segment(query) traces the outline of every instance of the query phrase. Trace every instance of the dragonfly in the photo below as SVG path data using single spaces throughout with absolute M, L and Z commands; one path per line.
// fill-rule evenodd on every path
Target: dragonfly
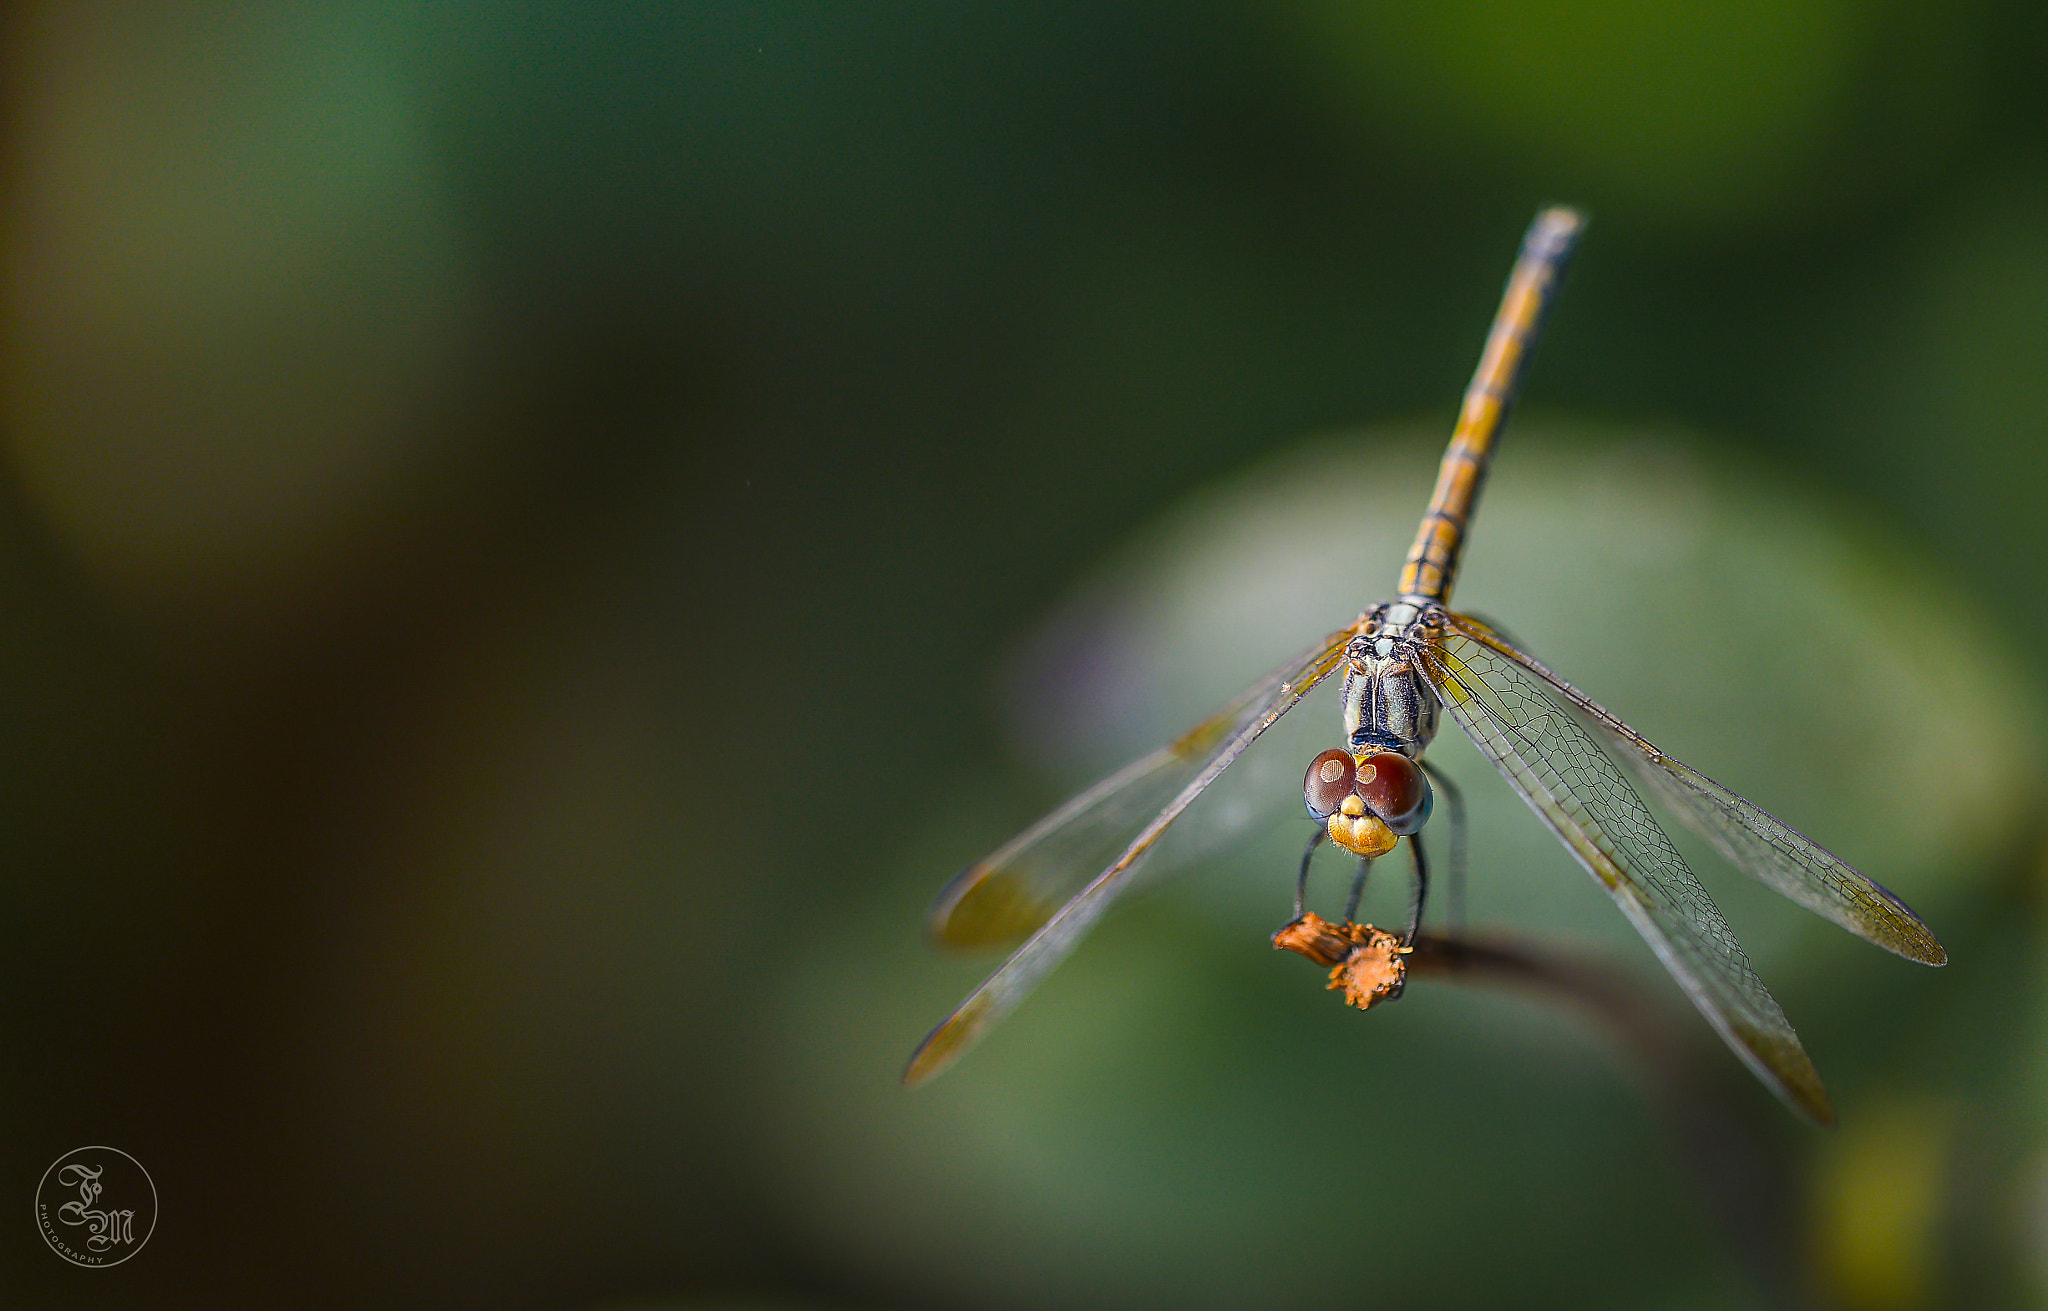
M 1446 711 L 1579 864 L 1593 876 L 1718 1035 L 1769 1089 L 1815 1121 L 1832 1124 L 1835 1115 L 1815 1066 L 1717 908 L 1643 798 L 1647 792 L 1737 868 L 1807 909 L 1910 961 L 1943 966 L 1947 952 L 1903 901 L 1797 831 L 1661 750 L 1510 639 L 1499 626 L 1449 608 L 1449 598 L 1479 493 L 1534 343 L 1586 221 L 1580 211 L 1558 206 L 1539 213 L 1525 236 L 1392 601 L 1380 602 L 1284 665 L 1195 729 L 1088 788 L 961 873 L 940 895 L 930 916 L 933 937 L 950 946 L 1022 945 L 917 1047 L 902 1076 L 915 1086 L 947 1067 L 1022 1001 L 1130 886 L 1168 828 L 1271 726 L 1327 678 L 1340 679 L 1343 741 L 1309 762 L 1303 804 L 1317 827 L 1301 870 L 1324 839 L 1368 862 L 1406 842 L 1416 871 L 1416 892 L 1404 945 L 1413 941 L 1428 880 L 1423 841 L 1433 797 L 1425 754 Z

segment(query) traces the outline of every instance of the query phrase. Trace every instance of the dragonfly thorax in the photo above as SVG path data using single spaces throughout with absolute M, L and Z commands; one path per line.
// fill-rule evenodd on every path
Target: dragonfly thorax
M 1412 631 L 1422 620 L 1418 607 L 1402 601 L 1378 607 L 1346 649 L 1347 665 L 1342 688 L 1343 724 L 1347 745 L 1358 755 L 1385 750 L 1416 759 L 1437 734 L 1439 702 L 1418 668 Z

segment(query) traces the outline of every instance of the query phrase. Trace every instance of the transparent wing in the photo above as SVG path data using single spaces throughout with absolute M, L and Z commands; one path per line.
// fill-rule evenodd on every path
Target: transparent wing
M 1037 931 L 919 1045 L 904 1073 L 904 1082 L 914 1085 L 928 1079 L 953 1061 L 1008 1012 L 1071 950 L 1117 895 L 1130 887 L 1134 874 L 1167 828 L 1251 743 L 1341 663 L 1345 645 L 1358 628 L 1354 624 L 1334 634 L 1248 691 L 1238 701 L 1170 746 L 1144 758 L 1084 792 L 955 880 L 936 907 L 934 929 L 948 943 L 996 940 L 1019 927 Z M 1114 854 L 1101 863 L 1075 864 L 1081 854 L 1096 849 L 1111 833 L 1117 835 Z M 1133 817 L 1152 801 L 1160 804 L 1133 834 Z M 1064 889 L 1072 891 L 1063 904 L 1053 899 Z M 1048 916 L 1039 908 L 1058 905 Z
M 1127 848 L 1133 835 L 1197 775 L 1218 742 L 1233 732 L 1244 702 L 1236 703 L 1174 743 L 1142 757 L 1062 804 L 985 858 L 966 868 L 944 888 L 931 909 L 927 927 L 933 940 L 950 947 L 974 948 L 1016 943 L 1044 925 L 1049 918 Z M 1154 872 L 1159 867 L 1148 848 L 1145 865 Z M 1245 700 L 1271 689 L 1263 682 Z M 1134 880 L 1139 872 L 1135 864 L 1127 874 Z
M 1721 914 L 1639 796 L 1599 744 L 1531 672 L 1459 628 L 1446 628 L 1438 642 L 1423 646 L 1422 662 L 1442 702 L 1513 787 L 1604 887 L 1713 1027 L 1767 1086 L 1821 1123 L 1833 1123 L 1834 1114 L 1818 1075 L 1782 1011 L 1753 970 Z
M 1658 749 L 1630 727 L 1486 625 L 1465 616 L 1445 614 L 1447 626 L 1542 680 L 1569 704 L 1636 779 L 1735 866 L 1777 892 L 1870 941 L 1908 959 L 1931 965 L 1946 964 L 1945 948 L 1901 900 L 1789 826 Z
M 1014 941 L 1037 929 L 1128 842 L 1130 833 L 1147 817 L 1154 814 L 1195 774 L 1201 755 L 1180 751 L 1178 742 L 1139 759 L 1072 798 L 953 879 L 934 902 L 928 922 L 930 936 L 947 946 L 978 947 Z
M 934 940 L 946 946 L 967 948 L 1014 944 L 1034 932 L 1124 853 L 1142 827 L 1160 813 L 1241 729 L 1264 713 L 1278 694 L 1351 637 L 1356 625 L 1324 640 L 1311 652 L 1271 673 L 1215 715 L 1170 744 L 1135 761 L 1073 797 L 954 878 L 936 898 L 926 925 Z M 1146 848 L 1150 873 L 1161 873 L 1161 861 L 1184 861 L 1244 825 L 1253 815 L 1243 806 L 1216 808 L 1205 804 L 1202 815 L 1184 820 L 1173 832 L 1170 852 Z M 1134 865 L 1121 888 L 1133 887 L 1138 870 Z

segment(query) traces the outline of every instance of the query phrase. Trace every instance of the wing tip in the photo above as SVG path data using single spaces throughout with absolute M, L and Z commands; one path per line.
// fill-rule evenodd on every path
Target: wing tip
M 1909 917 L 1908 922 L 1870 925 L 1850 923 L 1843 926 L 1859 937 L 1908 961 L 1932 967 L 1943 967 L 1950 961 L 1946 949 L 1918 919 Z
M 924 919 L 924 935 L 930 945 L 941 947 L 962 945 L 956 937 L 953 923 L 961 900 L 971 886 L 979 866 L 970 866 L 945 885 L 926 911 Z
M 1789 1025 L 1778 1033 L 1744 1021 L 1724 1024 L 1710 1013 L 1708 1017 L 1730 1042 L 1730 1046 L 1768 1088 L 1785 1103 L 1825 1129 L 1837 1125 L 1837 1116 L 1817 1069 Z
M 940 1041 L 941 1032 L 948 1026 L 942 1025 L 917 1046 L 900 1074 L 900 1085 L 907 1090 L 917 1088 L 927 1083 L 951 1064 L 953 1056 Z
M 1803 1098 L 1794 1098 L 1791 1104 L 1823 1129 L 1833 1129 L 1838 1127 L 1838 1118 L 1836 1112 L 1824 1091 L 1816 1087 L 1817 1100 L 1809 1102 Z
M 1943 945 L 1927 933 L 1924 944 L 1917 953 L 1901 953 L 1908 959 L 1934 968 L 1945 967 L 1949 962 L 1949 957 Z
M 919 1047 L 906 1064 L 900 1076 L 900 1085 L 908 1091 L 922 1086 L 939 1073 L 942 1067 L 930 1058 L 928 1042 Z
M 968 867 L 942 890 L 926 915 L 925 930 L 928 941 L 939 947 L 974 949 L 1014 943 L 1040 928 L 1057 908 L 1032 896 L 1023 880 L 992 861 L 982 861 Z
M 1776 1091 L 1792 1106 L 1822 1128 L 1835 1128 L 1838 1123 L 1837 1113 L 1816 1071 L 1809 1064 L 1798 1082 L 1785 1081 Z
M 979 1038 L 986 1027 L 989 1000 L 985 994 L 977 994 L 931 1031 L 912 1054 L 900 1077 L 902 1086 L 908 1089 L 919 1087 L 945 1070 Z
M 1931 967 L 1945 966 L 1949 961 L 1946 949 L 1921 920 L 1909 908 L 1887 893 L 1888 900 L 1900 913 L 1889 925 L 1881 926 L 1890 930 L 1881 935 L 1854 925 L 1849 926 L 1855 931 L 1902 958 Z

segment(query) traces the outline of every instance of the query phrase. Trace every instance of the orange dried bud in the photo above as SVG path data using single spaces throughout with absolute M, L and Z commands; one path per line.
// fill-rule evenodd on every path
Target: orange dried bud
M 1324 967 L 1339 966 L 1357 946 L 1356 941 L 1340 927 L 1309 911 L 1300 919 L 1285 926 L 1274 934 L 1272 940 L 1274 947 L 1293 951 Z
M 1311 912 L 1273 934 L 1274 947 L 1290 950 L 1330 969 L 1328 989 L 1344 991 L 1346 1003 L 1362 1009 L 1399 995 L 1405 985 L 1406 954 L 1397 936 L 1369 925 L 1351 923 L 1333 924 Z
M 1368 925 L 1352 927 L 1361 931 L 1363 939 L 1346 959 L 1331 970 L 1328 989 L 1343 989 L 1347 1004 L 1363 1009 L 1399 995 L 1405 986 L 1406 954 L 1395 935 Z

